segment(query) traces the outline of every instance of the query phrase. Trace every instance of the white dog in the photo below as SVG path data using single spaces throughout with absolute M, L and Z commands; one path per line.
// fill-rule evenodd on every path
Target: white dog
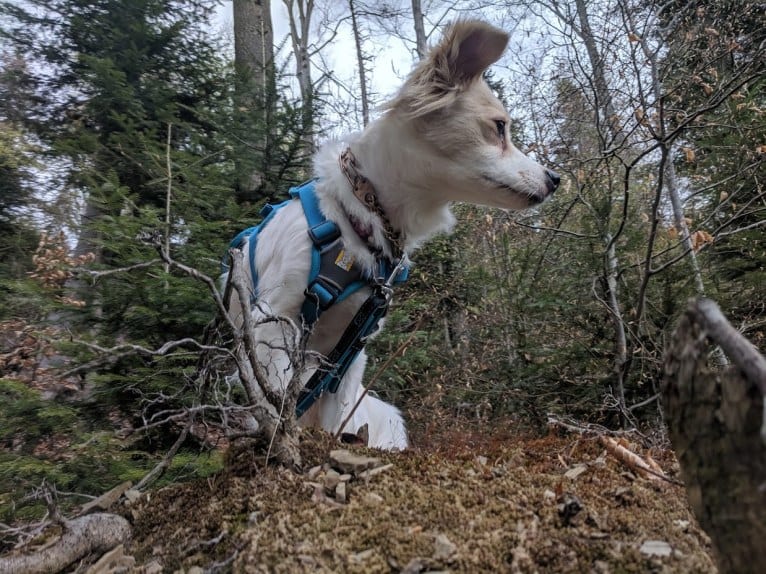
M 480 21 L 457 21 L 447 29 L 441 41 L 412 72 L 395 98 L 386 105 L 383 115 L 362 132 L 323 147 L 315 158 L 316 193 L 322 213 L 339 227 L 346 253 L 371 275 L 380 257 L 395 261 L 402 253 L 408 254 L 433 235 L 450 230 L 455 220 L 449 209 L 452 202 L 466 202 L 509 209 L 522 209 L 540 204 L 553 193 L 560 177 L 523 155 L 509 140 L 509 115 L 482 78 L 483 72 L 500 57 L 508 42 L 508 34 Z M 294 200 L 276 213 L 258 237 L 255 258 L 258 310 L 254 311 L 256 321 L 264 311 L 293 319 L 298 324 L 311 263 L 313 245 L 307 234 L 308 226 L 300 201 Z M 367 358 L 363 350 L 347 371 L 336 393 L 325 392 L 301 419 L 301 423 L 336 432 L 364 391 L 361 383 Z M 369 446 L 387 449 L 405 449 L 409 442 L 400 412 L 393 406 L 367 394 L 344 429 L 353 433 L 367 423 Z M 309 336 L 307 348 L 327 356 L 371 291 L 366 286 L 323 313 Z M 257 327 L 258 357 L 275 389 L 283 389 L 292 374 L 289 358 L 278 348 L 286 333 L 279 324 L 265 323 Z M 354 188 L 354 176 L 363 176 L 369 184 L 360 192 Z M 312 375 L 310 371 L 304 374 L 306 382 Z

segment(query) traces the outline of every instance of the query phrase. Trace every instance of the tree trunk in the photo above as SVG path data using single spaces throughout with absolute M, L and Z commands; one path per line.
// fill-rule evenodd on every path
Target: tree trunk
M 717 563 L 722 573 L 766 572 L 766 488 L 766 436 L 764 432 L 764 396 L 766 392 L 766 361 L 749 341 L 730 325 L 714 302 L 701 298 L 692 302 L 679 323 L 665 357 L 665 372 L 662 386 L 663 408 L 671 439 L 679 459 L 690 502 L 701 525 L 712 538 Z M 707 366 L 708 340 L 720 345 L 733 364 L 723 370 L 712 370 Z
M 360 90 L 363 126 L 366 127 L 369 122 L 369 105 L 367 88 L 366 73 L 364 62 L 365 58 L 362 48 L 362 40 L 358 24 L 355 5 L 353 0 L 349 0 L 349 7 L 351 18 L 356 51 L 360 85 Z
M 270 0 L 234 0 L 233 7 L 235 54 L 235 65 L 240 77 L 237 86 L 237 113 L 243 117 L 242 125 L 249 125 L 254 121 L 262 122 L 263 129 L 257 131 L 264 134 L 259 141 L 251 142 L 266 155 L 269 148 L 268 135 L 274 90 L 273 47 L 273 33 Z M 239 197 L 240 201 L 253 201 L 255 193 L 261 186 L 263 179 L 262 174 L 252 161 L 243 162 L 240 157 L 252 155 L 248 154 L 237 154 L 240 158 L 237 168 Z
M 427 41 L 425 31 L 423 14 L 420 0 L 412 0 L 412 11 L 416 40 L 416 47 L 419 61 L 425 58 L 427 51 Z
M 311 66 L 309 48 L 310 28 L 314 7 L 314 0 L 283 0 L 288 12 L 291 39 L 296 67 L 296 75 L 301 93 L 302 105 L 302 126 L 304 149 L 304 153 L 307 157 L 314 152 L 314 88 L 311 75 Z

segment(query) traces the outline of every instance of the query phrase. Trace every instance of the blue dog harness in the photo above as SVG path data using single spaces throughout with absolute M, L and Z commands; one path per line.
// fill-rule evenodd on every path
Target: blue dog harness
M 364 271 L 346 252 L 338 225 L 322 214 L 315 191 L 315 180 L 289 190 L 290 199 L 277 205 L 268 204 L 261 210 L 262 222 L 239 233 L 230 244 L 230 248 L 241 248 L 248 239 L 248 257 L 254 288 L 251 301 L 257 300 L 258 280 L 255 259 L 258 236 L 279 210 L 297 199 L 301 202 L 308 225 L 308 234 L 312 242 L 311 267 L 301 313 L 304 334 L 308 334 L 324 311 L 344 300 L 364 286 L 370 286 L 373 292 L 362 305 L 327 358 L 329 366 L 319 368 L 302 390 L 296 405 L 296 417 L 302 416 L 326 390 L 333 393 L 337 391 L 343 376 L 364 347 L 367 338 L 378 329 L 378 324 L 387 312 L 394 286 L 407 280 L 409 273 L 406 255 L 394 263 L 384 256 L 377 257 L 375 277 Z

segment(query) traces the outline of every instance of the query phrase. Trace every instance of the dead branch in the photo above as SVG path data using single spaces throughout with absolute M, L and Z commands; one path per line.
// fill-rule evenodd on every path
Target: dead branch
M 179 448 L 185 441 L 194 422 L 194 415 L 188 415 L 188 420 L 179 436 L 160 462 L 136 484 L 135 489 L 140 491 L 156 480 L 161 477 L 170 466 Z
M 129 523 L 121 516 L 105 513 L 95 513 L 69 520 L 61 519 L 63 531 L 59 539 L 51 545 L 33 553 L 14 553 L 10 556 L 0 557 L 0 572 L 11 574 L 27 574 L 59 572 L 76 561 L 92 554 L 102 554 L 130 539 L 131 531 Z

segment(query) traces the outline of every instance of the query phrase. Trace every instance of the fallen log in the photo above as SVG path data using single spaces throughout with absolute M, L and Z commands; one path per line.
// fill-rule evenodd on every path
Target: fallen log
M 36 552 L 0 557 L 0 572 L 7 574 L 39 574 L 59 572 L 75 562 L 89 555 L 100 555 L 129 540 L 131 533 L 130 525 L 125 519 L 118 515 L 106 513 L 95 513 L 68 520 L 62 520 L 63 532 L 57 541 Z
M 748 340 L 730 325 L 715 303 L 706 299 L 698 299 L 691 302 L 674 333 L 665 355 L 664 376 L 661 388 L 663 410 L 672 443 L 679 460 L 690 503 L 700 524 L 712 540 L 716 561 L 722 573 L 766 572 L 766 445 L 762 431 L 764 427 L 764 397 L 766 393 L 766 360 Z M 711 368 L 707 362 L 711 341 L 722 349 L 732 363 L 724 369 Z

